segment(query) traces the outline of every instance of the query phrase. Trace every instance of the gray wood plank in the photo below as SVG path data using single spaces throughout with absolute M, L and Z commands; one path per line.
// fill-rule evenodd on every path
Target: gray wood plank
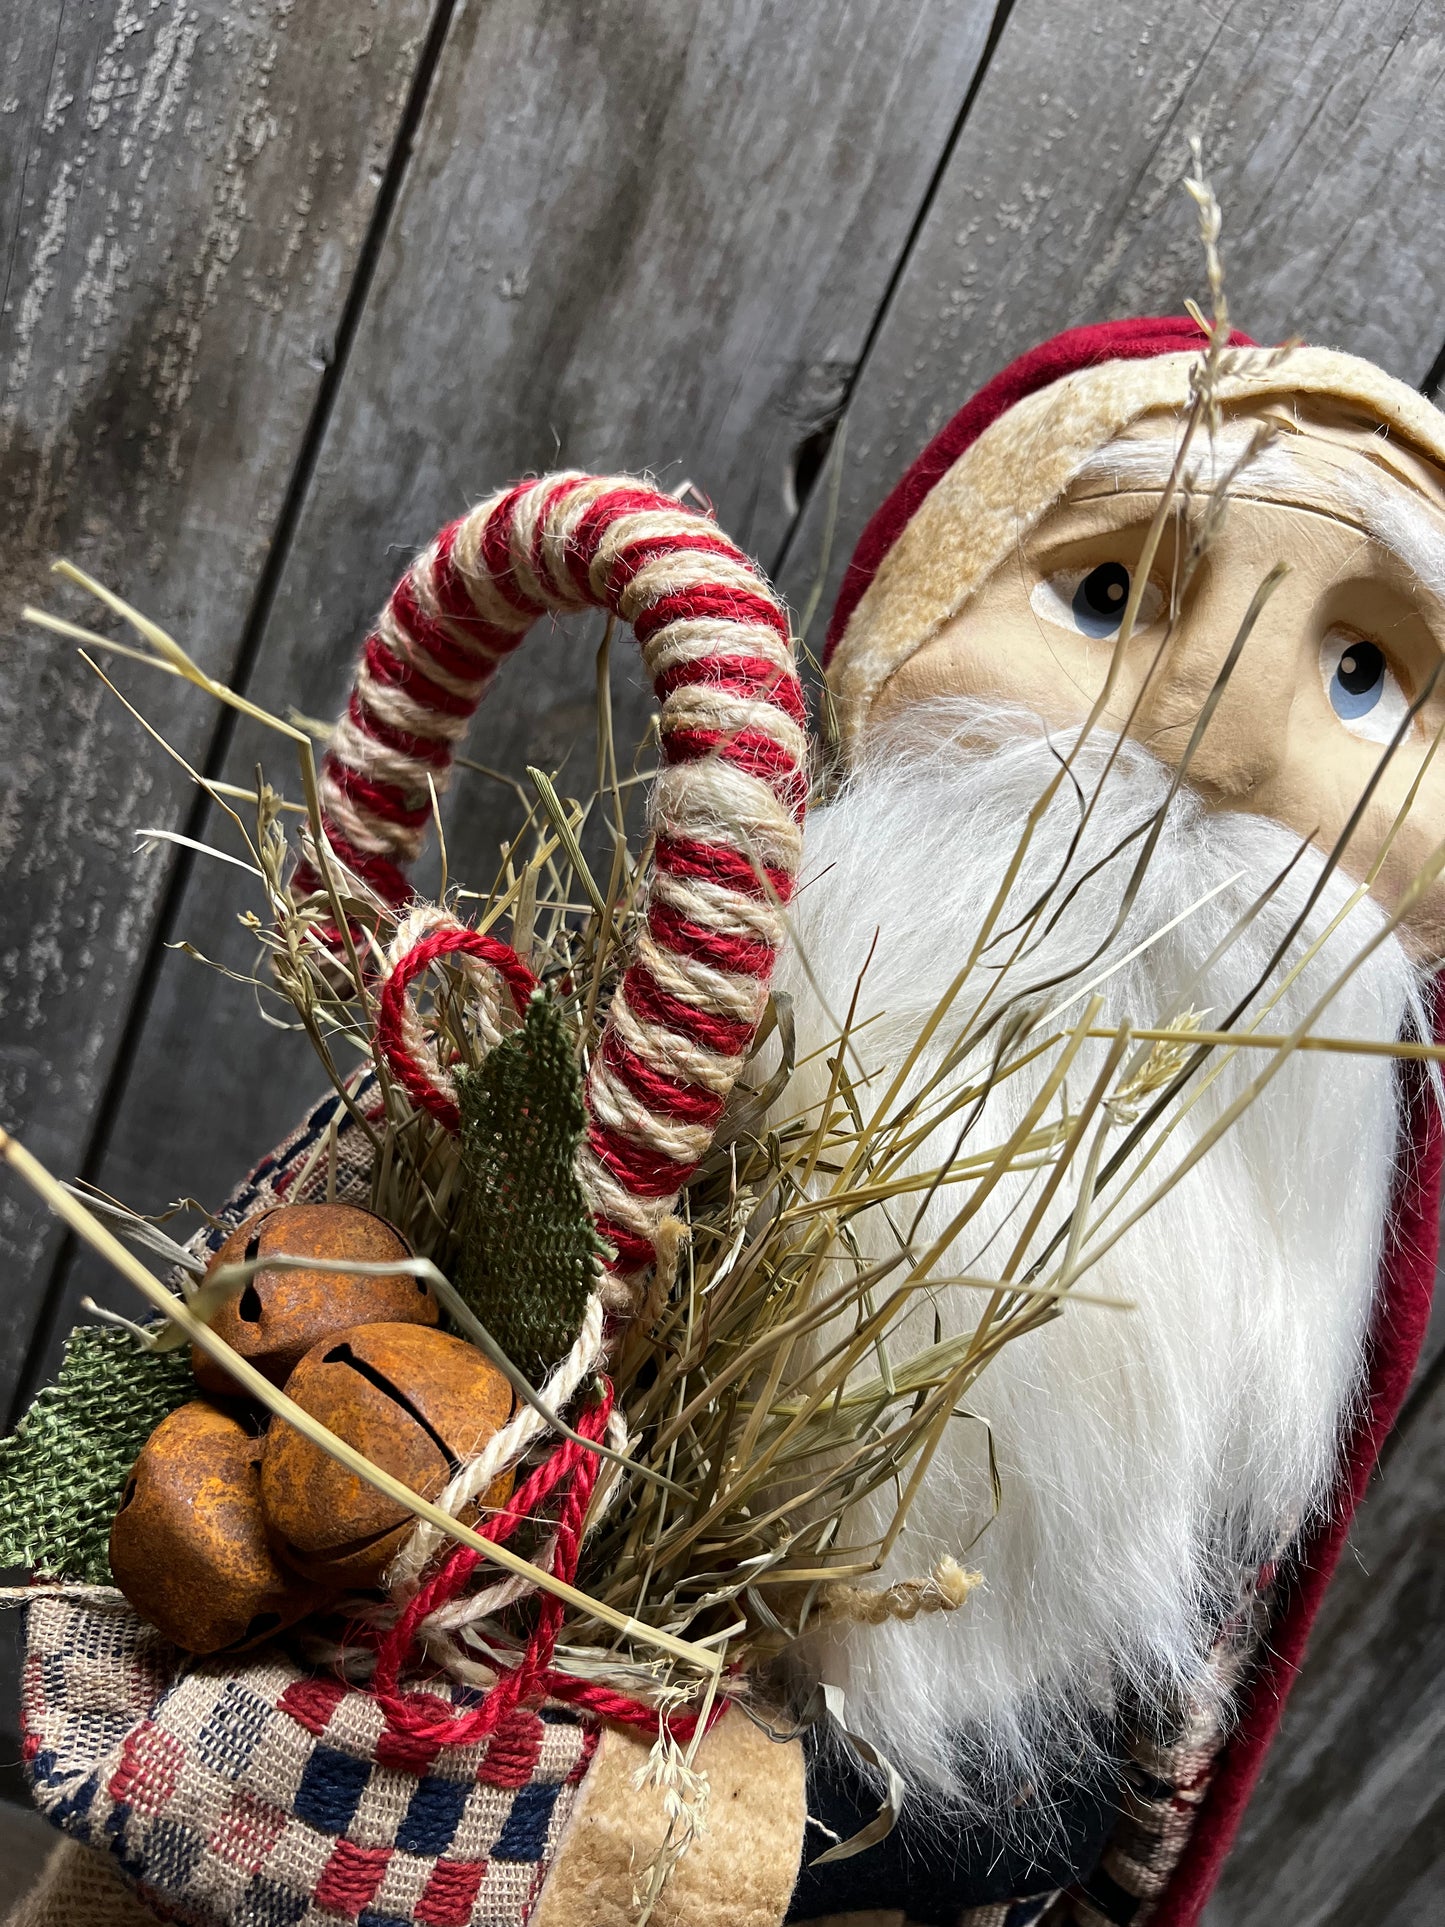
M 295 462 L 429 17 L 432 0 L 334 0 L 324 21 L 284 0 L 201 8 L 166 0 L 138 9 L 116 0 L 43 0 L 10 10 L 0 60 L 0 438 L 0 714 L 6 718 L 0 829 L 0 1117 L 65 1175 L 81 1163 L 169 864 L 135 849 L 137 828 L 180 821 L 189 789 L 66 646 L 12 634 L 20 604 L 36 597 L 89 619 L 95 605 L 57 595 L 44 576 L 50 557 L 64 552 L 182 631 L 205 667 L 226 674 L 235 658 L 257 574 Z M 7 1287 L 0 1303 L 0 1411 L 10 1395 L 56 1240 L 45 1218 L 7 1181 L 0 1189 L 0 1244 Z M 177 684 L 122 667 L 119 674 L 183 751 L 203 757 L 216 721 L 210 704 Z
M 1195 219 L 1180 183 L 1188 164 L 1187 134 L 1202 131 L 1210 173 L 1223 207 L 1226 275 L 1236 324 L 1265 342 L 1296 334 L 1365 355 L 1411 382 L 1423 382 L 1441 346 L 1445 280 L 1445 153 L 1434 136 L 1445 97 L 1445 12 L 1414 0 L 1229 0 L 1211 8 L 1126 0 L 1104 9 L 1080 0 L 1018 0 L 850 402 L 825 611 L 866 518 L 916 453 L 983 380 L 1031 345 L 1070 325 L 1122 315 L 1181 311 L 1184 298 L 1204 293 Z M 820 570 L 826 490 L 815 490 L 782 573 L 793 606 L 803 604 Z
M 695 9 L 613 0 L 583 8 L 503 0 L 460 16 L 441 69 L 251 687 L 269 702 L 334 715 L 359 638 L 413 548 L 490 487 L 553 464 L 654 470 L 669 486 L 690 477 L 716 501 L 724 524 L 766 554 L 789 521 L 784 481 L 791 450 L 841 394 L 968 87 L 993 11 L 983 0 L 852 0 L 804 19 L 787 0 L 719 0 Z M 106 1185 L 147 1205 L 184 1189 L 216 1197 L 289 1121 L 316 1079 L 308 1049 L 257 1024 L 244 992 L 178 959 L 163 972 L 103 1175 Z M 512 665 L 477 730 L 476 754 L 508 766 L 559 759 L 575 736 L 592 741 L 592 643 L 543 635 Z M 251 951 L 235 930 L 235 873 L 198 870 L 174 926 L 208 953 L 246 964 Z M 452 873 L 492 871 L 499 824 L 496 790 L 466 778 L 449 813 Z M 620 729 L 636 729 L 647 708 L 620 646 Z M 245 735 L 234 767 L 249 770 L 255 738 Z
M 1445 1380 L 1438 1374 L 1396 1441 L 1360 1514 L 1334 1586 L 1320 1615 L 1302 1675 L 1287 1708 L 1281 1734 L 1206 1919 L 1216 1927 L 1435 1927 L 1445 1889 L 1445 1781 L 1440 1770 L 1445 1738 L 1445 1672 L 1440 1629 L 1445 1623 L 1445 1507 L 1438 1470 L 1445 1450 Z

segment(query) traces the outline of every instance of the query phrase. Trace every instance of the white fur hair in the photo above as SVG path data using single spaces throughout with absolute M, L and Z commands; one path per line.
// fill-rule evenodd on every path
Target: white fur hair
M 1445 601 L 1445 521 L 1424 497 L 1377 469 L 1341 467 L 1333 476 L 1334 498 L 1329 506 L 1354 521 L 1405 564 L 1407 571 L 1437 598 Z M 1260 424 L 1248 419 L 1226 422 L 1214 436 L 1198 435 L 1185 464 L 1190 486 L 1212 490 L 1241 465 L 1237 486 L 1253 491 L 1302 491 L 1309 496 L 1329 496 L 1331 486 L 1320 472 L 1301 461 L 1289 433 L 1282 431 L 1251 452 Z M 1078 481 L 1105 483 L 1116 490 L 1162 491 L 1172 474 L 1178 443 L 1177 427 L 1171 423 L 1170 433 L 1142 433 L 1115 439 L 1091 454 L 1080 470 Z
M 1292 487 L 1311 480 L 1308 469 L 1296 458 L 1286 435 L 1278 434 L 1256 447 L 1260 424 L 1249 419 L 1226 422 L 1212 436 L 1202 431 L 1195 435 L 1185 466 L 1185 478 L 1191 487 L 1213 489 L 1250 455 L 1242 470 L 1251 488 Z M 1180 436 L 1176 421 L 1149 433 L 1156 425 L 1146 417 L 1135 434 L 1117 437 L 1092 453 L 1081 467 L 1077 480 L 1106 483 L 1118 490 L 1162 491 L 1172 475 Z
M 1020 1787 L 1086 1771 L 1100 1719 L 1127 1705 L 1165 1721 L 1186 1696 L 1207 1692 L 1204 1652 L 1247 1574 L 1328 1504 L 1361 1360 L 1392 1175 L 1398 1123 L 1392 1065 L 1383 1058 L 1295 1053 L 1236 1124 L 1080 1283 L 1133 1304 L 1127 1312 L 1075 1303 L 1039 1331 L 1009 1344 L 978 1382 L 925 1480 L 881 1580 L 926 1575 L 943 1553 L 979 1565 L 987 1582 L 960 1610 L 826 1636 L 823 1675 L 844 1689 L 848 1721 L 956 1820 L 1008 1821 Z M 833 1040 L 861 972 L 856 1053 L 869 1074 L 896 1067 L 964 959 L 1039 794 L 1075 744 L 1019 709 L 951 699 L 918 708 L 901 731 L 874 742 L 836 800 L 810 818 L 792 948 L 778 982 L 796 1001 L 799 1056 Z M 1257 980 L 1322 870 L 1309 851 L 1193 993 L 1191 975 L 1299 849 L 1291 832 L 1252 815 L 1208 812 L 1186 788 L 1177 797 L 1128 917 L 1085 978 L 1121 957 L 1218 884 L 1240 878 L 1106 981 L 1103 1021 L 1165 1024 L 1191 1002 L 1217 1024 Z M 1087 880 L 1008 982 L 1021 991 L 1084 961 L 1109 937 L 1138 842 Z M 1318 1030 L 1386 1040 L 1423 1022 L 1416 974 L 1392 935 L 1336 995 Z M 1054 901 L 1164 800 L 1171 773 L 1141 748 L 1125 743 Z M 1037 1175 L 1006 1180 L 939 1267 L 941 1274 L 989 1273 L 1019 1227 Z M 1381 911 L 1366 899 L 1281 997 L 1260 1028 L 1288 1031 L 1380 924 Z M 1066 781 L 1036 834 L 1002 924 L 1012 923 L 1063 865 L 1081 806 Z M 895 1361 L 947 1334 L 972 1329 L 983 1301 L 974 1291 L 941 1289 L 908 1311 L 889 1339 Z M 1202 1094 L 1143 1183 L 1157 1182 L 1267 1061 L 1246 1050 Z M 1040 1085 L 1043 1062 L 1008 1079 L 990 1094 L 965 1149 L 1000 1145 Z M 843 1536 L 854 1544 L 879 1536 L 897 1501 L 891 1488 L 855 1506 Z M 1084 797 L 1100 782 L 1112 740 L 1097 733 L 1072 756 Z M 1328 880 L 1306 931 L 1317 936 L 1353 887 L 1338 874 Z M 896 1234 L 878 1211 L 857 1222 L 865 1254 L 896 1250 Z M 958 1207 L 956 1186 L 929 1206 L 913 1240 L 921 1250 Z M 798 1073 L 784 1104 L 819 1100 L 828 1074 L 821 1058 Z M 914 1168 L 931 1169 L 951 1153 L 956 1120 L 918 1151 Z M 1069 1089 L 1076 1101 L 1092 1081 L 1107 1045 L 1087 1044 Z M 1002 1504 L 992 1518 L 985 1425 L 1002 1479 Z M 1073 1203 L 1069 1179 L 1035 1249 Z M 939 1063 L 943 1043 L 918 1067 L 921 1080 Z M 1062 987 L 1039 998 L 1046 1011 L 1070 994 Z M 1272 982 L 1304 954 L 1300 938 Z

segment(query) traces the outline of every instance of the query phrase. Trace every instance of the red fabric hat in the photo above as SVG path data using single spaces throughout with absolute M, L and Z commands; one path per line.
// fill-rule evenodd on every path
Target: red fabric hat
M 1308 1536 L 1294 1561 L 1261 1667 L 1241 1700 L 1239 1720 L 1201 1805 L 1188 1845 L 1153 1918 L 1153 1927 L 1193 1927 L 1219 1877 L 1302 1661 L 1312 1622 L 1343 1549 L 1351 1518 L 1402 1406 L 1426 1335 L 1435 1275 L 1442 1172 L 1442 1120 L 1429 1079 L 1418 1066 L 1408 1068 L 1402 1149 L 1369 1338 L 1368 1393 L 1345 1448 L 1338 1500 L 1329 1519 Z M 1083 371 L 1101 371 L 1100 386 L 1110 381 L 1106 365 L 1194 355 L 1205 346 L 1203 331 L 1189 317 L 1154 317 L 1074 328 L 1027 352 L 987 383 L 929 443 L 866 525 L 845 573 L 828 631 L 824 660 L 837 692 L 849 669 L 838 657 L 874 655 L 875 661 L 843 694 L 854 715 L 844 718 L 845 746 L 862 726 L 872 694 L 907 649 L 918 645 L 947 603 L 937 586 L 910 602 L 908 575 L 921 558 L 897 554 L 899 542 L 944 479 L 963 479 L 949 517 L 968 522 L 973 505 L 962 461 L 984 434 L 1022 401 Z M 1334 393 L 1366 406 L 1388 429 L 1414 442 L 1438 462 L 1445 460 L 1445 432 L 1432 406 L 1403 384 L 1352 357 L 1306 348 L 1278 361 L 1254 391 Z M 1159 406 L 1164 383 L 1139 383 L 1141 407 Z M 1017 465 L 1002 477 L 1027 491 L 1034 477 Z M 1115 397 L 1093 425 L 1128 418 Z M 1444 993 L 1434 1011 L 1437 1037 L 1445 1026 Z M 871 589 L 882 612 L 858 609 Z M 893 582 L 879 582 L 880 570 L 892 556 Z M 1231 347 L 1252 348 L 1249 337 L 1234 332 Z M 878 631 L 891 631 L 880 650 Z

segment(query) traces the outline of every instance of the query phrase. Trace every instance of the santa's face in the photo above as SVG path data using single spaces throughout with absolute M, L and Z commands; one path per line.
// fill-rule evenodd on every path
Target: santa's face
M 1288 570 L 1267 600 L 1189 762 L 1188 782 L 1211 806 L 1268 816 L 1329 851 L 1343 838 L 1362 797 L 1369 796 L 1340 856 L 1344 870 L 1393 906 L 1445 835 L 1445 758 L 1431 754 L 1445 719 L 1445 675 L 1432 684 L 1445 653 L 1445 480 L 1436 468 L 1342 408 L 1317 404 L 1233 411 L 1212 454 L 1204 438 L 1153 561 L 1134 632 L 1123 649 L 1103 724 L 1131 735 L 1167 763 L 1179 765 L 1256 591 L 1276 563 Z M 1067 494 L 947 624 L 896 671 L 873 711 L 880 723 L 937 696 L 977 696 L 1021 702 L 1059 728 L 1080 723 L 1101 691 L 1115 653 L 1121 617 L 1178 443 L 1178 419 L 1148 416 L 1088 464 Z M 1445 885 L 1434 885 L 1407 911 L 1404 928 L 1417 955 L 1445 956 Z M 1265 426 L 1271 439 L 1230 481 L 1223 522 L 1191 569 L 1190 548 L 1221 479 Z

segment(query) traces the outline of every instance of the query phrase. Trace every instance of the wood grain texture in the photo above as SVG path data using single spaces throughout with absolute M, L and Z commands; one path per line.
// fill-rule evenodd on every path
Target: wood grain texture
M 1191 131 L 1205 136 L 1207 165 L 1223 207 L 1226 274 L 1236 323 L 1264 342 L 1295 334 L 1365 355 L 1413 383 L 1425 380 L 1445 333 L 1445 152 L 1433 136 L 1445 99 L 1445 13 L 1409 0 L 1342 6 L 1335 0 L 1238 0 L 1194 9 L 1160 0 L 1121 0 L 1107 8 L 1049 0 L 1017 1 L 849 405 L 824 611 L 866 519 L 915 454 L 986 378 L 1031 345 L 1070 325 L 1122 315 L 1174 312 L 1205 291 L 1196 222 L 1181 185 Z M 791 550 L 781 583 L 796 607 L 815 584 L 824 548 L 826 489 L 816 489 Z
M 137 829 L 181 820 L 189 788 L 66 646 L 15 631 L 20 604 L 34 598 L 90 621 L 96 605 L 57 595 L 45 572 L 54 554 L 68 554 L 179 631 L 208 669 L 228 673 L 324 367 L 430 10 L 430 0 L 332 0 L 323 34 L 288 0 L 200 7 L 171 0 L 42 0 L 8 11 L 0 84 L 0 230 L 5 290 L 0 318 L 0 437 L 0 713 L 7 719 L 0 821 L 0 1116 L 66 1176 L 81 1163 L 169 866 L 161 853 L 136 850 Z M 10 1395 L 56 1238 L 10 1183 L 0 1191 L 0 1237 L 7 1287 L 0 1305 L 0 1408 Z M 216 721 L 212 706 L 168 679 L 119 673 L 185 754 L 203 758 Z
M 250 687 L 270 703 L 333 716 L 365 629 L 416 545 L 494 486 L 550 466 L 652 469 L 668 487 L 690 478 L 715 501 L 724 527 L 765 555 L 778 546 L 790 515 L 785 486 L 790 452 L 839 401 L 969 85 L 993 11 L 979 0 L 847 0 L 804 26 L 790 0 L 739 0 L 686 9 L 662 0 L 606 0 L 586 7 L 503 0 L 457 16 Z M 187 1190 L 215 1199 L 301 1108 L 318 1075 L 307 1046 L 259 1026 L 246 992 L 177 958 L 162 973 L 103 1175 L 104 1184 L 146 1205 Z M 474 733 L 473 754 L 512 769 L 561 763 L 575 741 L 591 767 L 594 632 L 538 634 L 502 677 Z M 235 923 L 237 875 L 198 867 L 173 932 L 245 969 L 253 952 Z M 491 874 L 509 794 L 463 773 L 448 814 L 452 874 Z M 619 729 L 625 741 L 648 711 L 629 639 L 617 642 Z M 244 732 L 233 766 L 249 774 L 258 740 Z M 273 745 L 264 750 L 279 776 L 293 777 Z M 87 1266 L 73 1288 L 104 1285 Z
M 1445 1452 L 1445 1378 L 1438 1370 L 1419 1393 L 1359 1515 L 1336 1580 L 1317 1621 L 1306 1663 L 1232 1858 L 1205 1918 L 1210 1927 L 1437 1927 L 1445 1888 L 1445 1670 L 1441 1666 L 1445 1602 L 1445 1504 L 1439 1471 Z

